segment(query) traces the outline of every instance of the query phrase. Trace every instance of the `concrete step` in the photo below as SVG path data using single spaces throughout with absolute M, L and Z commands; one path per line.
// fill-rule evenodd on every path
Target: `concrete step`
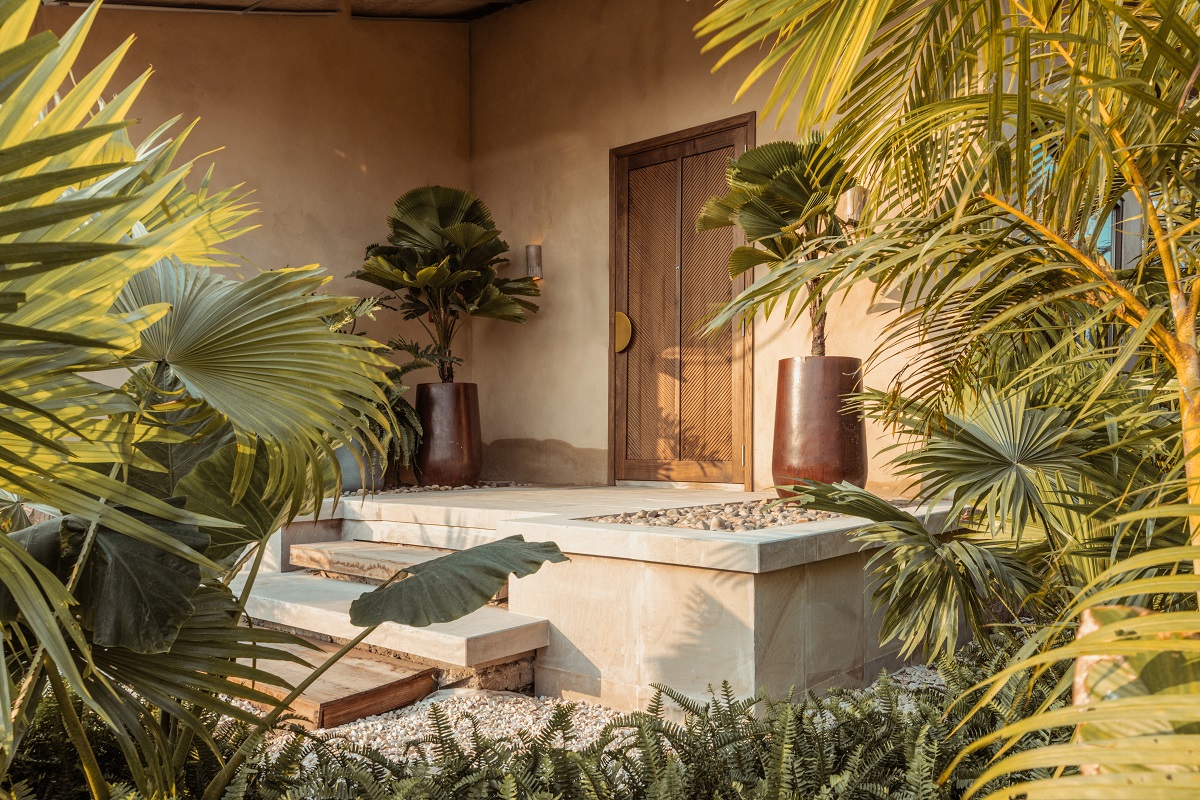
M 345 517 L 341 522 L 341 536 L 345 540 L 382 542 L 448 550 L 460 550 L 494 541 L 504 537 L 494 529 L 476 528 L 436 523 L 400 522 L 384 520 L 360 520 Z
M 515 660 L 549 644 L 549 626 L 545 619 L 517 614 L 490 605 L 452 622 L 435 624 L 421 628 L 385 622 L 364 641 L 369 645 L 454 667 L 478 668 Z M 295 572 L 259 575 L 246 605 L 246 613 L 251 618 L 296 630 L 313 633 L 343 641 L 353 638 L 363 630 L 350 624 L 349 609 L 352 602 L 373 587 L 363 584 Z
M 426 666 L 355 650 L 346 654 L 301 694 L 288 708 L 301 719 L 295 721 L 307 728 L 330 728 L 370 716 L 388 712 L 420 700 L 435 689 L 435 669 Z M 310 640 L 311 647 L 296 645 L 271 645 L 303 658 L 305 665 L 282 661 L 258 661 L 257 666 L 285 680 L 293 686 L 298 685 L 340 648 L 336 645 Z M 277 686 L 251 683 L 250 685 L 278 699 L 284 698 L 290 693 Z
M 399 572 L 415 564 L 423 563 L 454 552 L 455 550 L 410 546 L 372 541 L 360 541 L 350 540 L 293 545 L 290 549 L 290 563 L 292 567 L 329 573 L 334 577 L 343 576 L 356 581 L 378 584 L 389 580 Z M 498 602 L 506 601 L 509 594 L 507 585 L 496 594 L 494 600 Z
M 376 581 L 387 581 L 402 570 L 415 564 L 429 561 L 454 551 L 446 549 L 407 546 L 369 541 L 357 541 L 351 540 L 294 545 L 290 549 L 291 566 L 312 570 L 316 570 Z

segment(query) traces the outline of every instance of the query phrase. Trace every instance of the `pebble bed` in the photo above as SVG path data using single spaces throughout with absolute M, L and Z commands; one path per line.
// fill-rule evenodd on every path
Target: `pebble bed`
M 629 512 L 586 518 L 589 521 L 617 524 L 639 525 L 707 530 L 750 531 L 834 518 L 840 515 L 828 512 L 805 509 L 793 504 L 771 505 L 778 501 L 767 499 L 758 501 Z
M 424 486 L 401 486 L 370 493 L 375 496 L 384 495 L 414 494 L 429 492 L 460 491 L 484 489 L 531 486 L 531 484 L 508 481 L 485 481 L 473 485 L 451 486 L 434 485 Z M 357 491 L 345 491 L 342 496 L 355 496 L 361 493 Z
M 419 702 L 405 708 L 316 732 L 328 738 L 374 749 L 390 759 L 401 760 L 412 757 L 411 744 L 434 733 L 430 708 L 436 703 L 449 719 L 462 746 L 469 749 L 473 718 L 477 723 L 479 732 L 489 738 L 515 738 L 521 731 L 536 736 L 549 721 L 560 700 L 487 690 L 458 689 L 438 691 Z M 587 703 L 576 703 L 572 717 L 575 739 L 571 742 L 572 749 L 582 749 L 596 741 L 605 727 L 622 713 L 606 707 Z M 925 666 L 907 666 L 891 674 L 892 680 L 901 687 L 912 690 L 929 687 L 945 690 L 945 686 L 937 672 Z
M 434 733 L 430 710 L 434 704 L 438 704 L 453 726 L 461 744 L 468 747 L 472 729 L 470 718 L 477 720 L 480 733 L 489 738 L 513 738 L 522 730 L 536 736 L 549 721 L 556 707 L 561 701 L 544 697 L 531 697 L 514 693 L 479 690 L 441 690 L 414 705 L 319 732 L 357 745 L 371 747 L 394 760 L 404 759 L 409 743 Z M 576 703 L 573 716 L 574 732 L 573 748 L 583 748 L 594 742 L 607 724 L 620 715 L 618 711 L 594 704 Z
M 944 681 L 937 671 L 927 666 L 921 665 L 912 665 L 901 668 L 891 674 L 891 680 L 899 686 L 911 690 L 915 690 L 923 688 L 933 688 L 942 690 L 946 688 Z

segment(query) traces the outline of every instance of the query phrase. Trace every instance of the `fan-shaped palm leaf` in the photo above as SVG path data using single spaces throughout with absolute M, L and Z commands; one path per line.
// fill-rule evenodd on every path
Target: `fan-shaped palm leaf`
M 271 476 L 265 487 L 269 494 L 281 489 L 290 496 L 313 488 L 312 496 L 323 496 L 321 461 L 332 459 L 332 443 L 359 449 L 364 417 L 390 428 L 383 410 L 385 399 L 379 386 L 391 364 L 373 351 L 380 346 L 361 337 L 346 336 L 330 330 L 321 318 L 337 313 L 352 301 L 316 293 L 327 282 L 314 267 L 263 272 L 242 282 L 222 277 L 204 268 L 163 260 L 127 282 L 115 308 L 123 312 L 164 302 L 173 310 L 144 331 L 130 359 L 162 366 L 169 380 L 177 380 L 191 397 L 201 400 L 229 420 L 239 443 L 239 457 L 234 464 L 232 500 L 239 501 L 249 485 L 258 440 L 272 451 Z M 296 494 L 291 513 L 298 513 L 304 497 Z M 328 379 L 333 373 L 339 376 L 335 386 Z

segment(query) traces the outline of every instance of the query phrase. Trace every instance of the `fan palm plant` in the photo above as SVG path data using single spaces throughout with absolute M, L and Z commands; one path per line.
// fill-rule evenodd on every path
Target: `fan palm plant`
M 801 143 L 783 141 L 757 146 L 730 162 L 726 175 L 730 190 L 726 195 L 709 199 L 696 222 L 698 231 L 738 225 L 749 244 L 734 249 L 729 260 L 731 279 L 760 266 L 776 269 L 800 251 L 810 256 L 842 247 L 848 221 L 839 205 L 844 194 L 856 185 L 818 136 Z M 826 307 L 818 295 L 809 305 L 812 316 L 812 356 L 826 355 Z M 793 286 L 787 292 L 786 315 L 801 294 Z M 762 306 L 768 315 L 778 300 L 778 296 Z M 810 290 L 819 292 L 819 280 L 809 281 Z
M 727 170 L 728 194 L 708 200 L 695 223 L 699 231 L 736 225 L 741 228 L 749 245 L 735 248 L 730 255 L 730 275 L 734 278 L 757 267 L 777 269 L 797 255 L 808 258 L 843 248 L 855 210 L 840 208 L 858 194 L 854 181 L 818 135 L 801 143 L 775 142 L 757 147 L 730 161 Z M 807 290 L 806 304 L 811 313 L 811 358 L 786 358 L 779 362 L 775 427 L 773 437 L 772 473 L 777 484 L 809 479 L 865 483 L 867 474 L 866 434 L 860 411 L 846 407 L 845 397 L 861 390 L 861 360 L 826 356 L 827 311 L 818 279 L 811 279 L 806 287 L 790 286 L 760 306 L 768 317 L 779 299 L 786 297 L 786 315 Z M 728 315 L 710 325 L 709 333 L 725 328 Z
M 799 254 L 752 286 L 726 310 L 727 316 L 750 312 L 819 275 L 826 291 L 869 280 L 900 298 L 903 310 L 890 332 L 891 342 L 925 347 L 920 364 L 945 363 L 977 344 L 1018 338 L 1034 327 L 1053 327 L 1061 339 L 1088 324 L 1124 325 L 1123 360 L 1113 350 L 1096 354 L 1112 361 L 1111 380 L 1128 356 L 1151 350 L 1179 378 L 1180 420 L 1188 454 L 1200 445 L 1200 355 L 1193 343 L 1198 296 L 1190 280 L 1196 226 L 1191 216 L 1197 118 L 1195 67 L 1200 55 L 1196 8 L 1190 3 L 1148 2 L 1114 8 L 1105 4 L 991 7 L 941 0 L 929 8 L 887 2 L 865 9 L 846 2 L 770 4 L 753 0 L 727 0 L 699 27 L 711 47 L 729 43 L 728 57 L 766 39 L 774 44 L 750 81 L 783 62 L 772 99 L 796 101 L 802 127 L 829 123 L 828 145 L 857 174 L 869 176 L 871 216 L 854 243 L 834 253 Z M 1146 244 L 1136 263 L 1121 265 L 1103 252 L 1115 210 L 1124 198 L 1126 228 L 1138 221 Z M 970 358 L 939 375 L 960 385 L 972 379 Z M 1188 476 L 1200 477 L 1199 458 L 1187 460 Z M 800 92 L 801 77 L 824 90 Z M 1192 501 L 1200 500 L 1200 481 L 1191 481 Z M 1200 535 L 1200 516 L 1191 523 Z
M 211 271 L 249 212 L 230 191 L 189 190 L 184 181 L 192 165 L 172 166 L 184 138 L 166 139 L 162 128 L 136 148 L 124 134 L 124 117 L 146 76 L 95 110 L 129 43 L 60 94 L 99 6 L 90 7 L 60 41 L 47 32 L 30 37 L 37 0 L 3 0 L 0 4 L 0 340 L 0 490 L 5 498 L 4 529 L 0 534 L 0 618 L 3 652 L 0 692 L 10 711 L 0 721 L 0 775 L 5 771 L 47 686 L 57 695 L 94 798 L 109 798 L 70 696 L 117 733 L 139 791 L 149 797 L 174 797 L 180 762 L 195 746 L 218 752 L 205 719 L 213 713 L 241 719 L 260 733 L 279 719 L 287 702 L 260 721 L 226 699 L 272 700 L 235 679 L 279 683 L 267 670 L 242 663 L 292 658 L 270 644 L 291 639 L 286 634 L 238 626 L 254 569 L 237 596 L 231 588 L 239 563 L 260 558 L 266 540 L 282 524 L 335 492 L 336 480 L 327 480 L 333 445 L 372 443 L 361 418 L 389 425 L 381 389 L 387 365 L 372 342 L 333 333 L 322 317 L 340 313 L 354 301 L 317 293 L 324 280 L 313 267 L 264 273 L 245 281 L 229 280 Z M 363 622 L 448 620 L 513 571 L 526 574 L 559 554 L 553 546 L 512 541 L 424 565 L 426 580 L 399 581 L 380 593 Z M 13 496 L 63 511 L 65 516 L 34 527 L 11 510 Z M 448 598 L 423 585 L 449 573 L 473 586 Z M 245 758 L 227 759 L 207 792 L 219 797 Z M 116 390 L 87 376 L 105 369 L 127 369 L 131 380 Z M 320 669 L 293 691 L 293 698 L 320 675 Z
M 946 0 L 919 4 L 892 2 L 725 0 L 698 28 L 710 47 L 726 47 L 724 62 L 764 42 L 769 45 L 746 85 L 774 72 L 770 102 L 781 112 L 796 110 L 801 130 L 822 127 L 833 150 L 870 186 L 869 212 L 856 240 L 837 253 L 794 258 L 751 287 L 726 311 L 731 315 L 750 312 L 781 292 L 819 277 L 826 293 L 867 280 L 900 301 L 887 344 L 909 348 L 913 365 L 892 388 L 887 409 L 894 419 L 917 410 L 927 431 L 939 425 L 946 410 L 971 404 L 970 388 L 1006 359 L 1028 379 L 1048 369 L 1035 352 L 1074 349 L 1073 360 L 1099 368 L 1084 402 L 1092 405 L 1140 359 L 1169 390 L 1153 400 L 1175 421 L 1174 441 L 1146 508 L 1102 506 L 1086 518 L 1114 530 L 1133 521 L 1186 519 L 1192 545 L 1200 544 L 1200 354 L 1195 341 L 1200 289 L 1196 283 L 1197 134 L 1200 130 L 1200 6 L 1189 0 L 1152 0 L 1116 5 L 1102 2 L 977 4 Z M 1196 792 L 1191 728 L 1198 685 L 1190 677 L 1164 682 L 1150 679 L 1159 662 L 1130 659 L 1117 668 L 1139 676 L 1137 702 L 1096 700 L 1085 693 L 1058 718 L 1069 725 L 1087 715 L 1072 745 L 1031 751 L 1021 763 L 1081 767 L 1079 776 L 1020 787 L 1025 797 L 1189 796 Z M 1036 663 L 1078 656 L 1103 660 L 1135 653 L 1190 660 L 1196 615 L 1166 601 L 1197 588 L 1194 576 L 1171 574 L 1195 568 L 1196 547 L 1155 551 L 1118 561 L 1063 612 L 1060 630 L 1091 609 L 1090 634 L 1032 656 Z M 1166 611 L 1143 618 L 1090 607 L 1121 598 Z M 1114 228 L 1143 245 L 1131 263 L 1121 260 L 1111 243 Z M 1097 675 L 1086 658 L 1074 665 L 1077 684 Z M 1173 602 L 1195 606 L 1186 593 Z M 1055 642 L 1037 639 L 1033 651 Z

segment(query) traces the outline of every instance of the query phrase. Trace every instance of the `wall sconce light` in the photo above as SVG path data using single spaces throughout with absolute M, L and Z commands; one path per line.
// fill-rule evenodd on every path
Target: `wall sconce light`
M 836 209 L 837 215 L 851 226 L 857 226 L 862 219 L 867 199 L 867 190 L 859 184 L 848 190 L 839 198 Z
M 541 281 L 543 277 L 542 260 L 542 247 L 538 244 L 534 244 L 526 246 L 526 276 L 536 281 Z

